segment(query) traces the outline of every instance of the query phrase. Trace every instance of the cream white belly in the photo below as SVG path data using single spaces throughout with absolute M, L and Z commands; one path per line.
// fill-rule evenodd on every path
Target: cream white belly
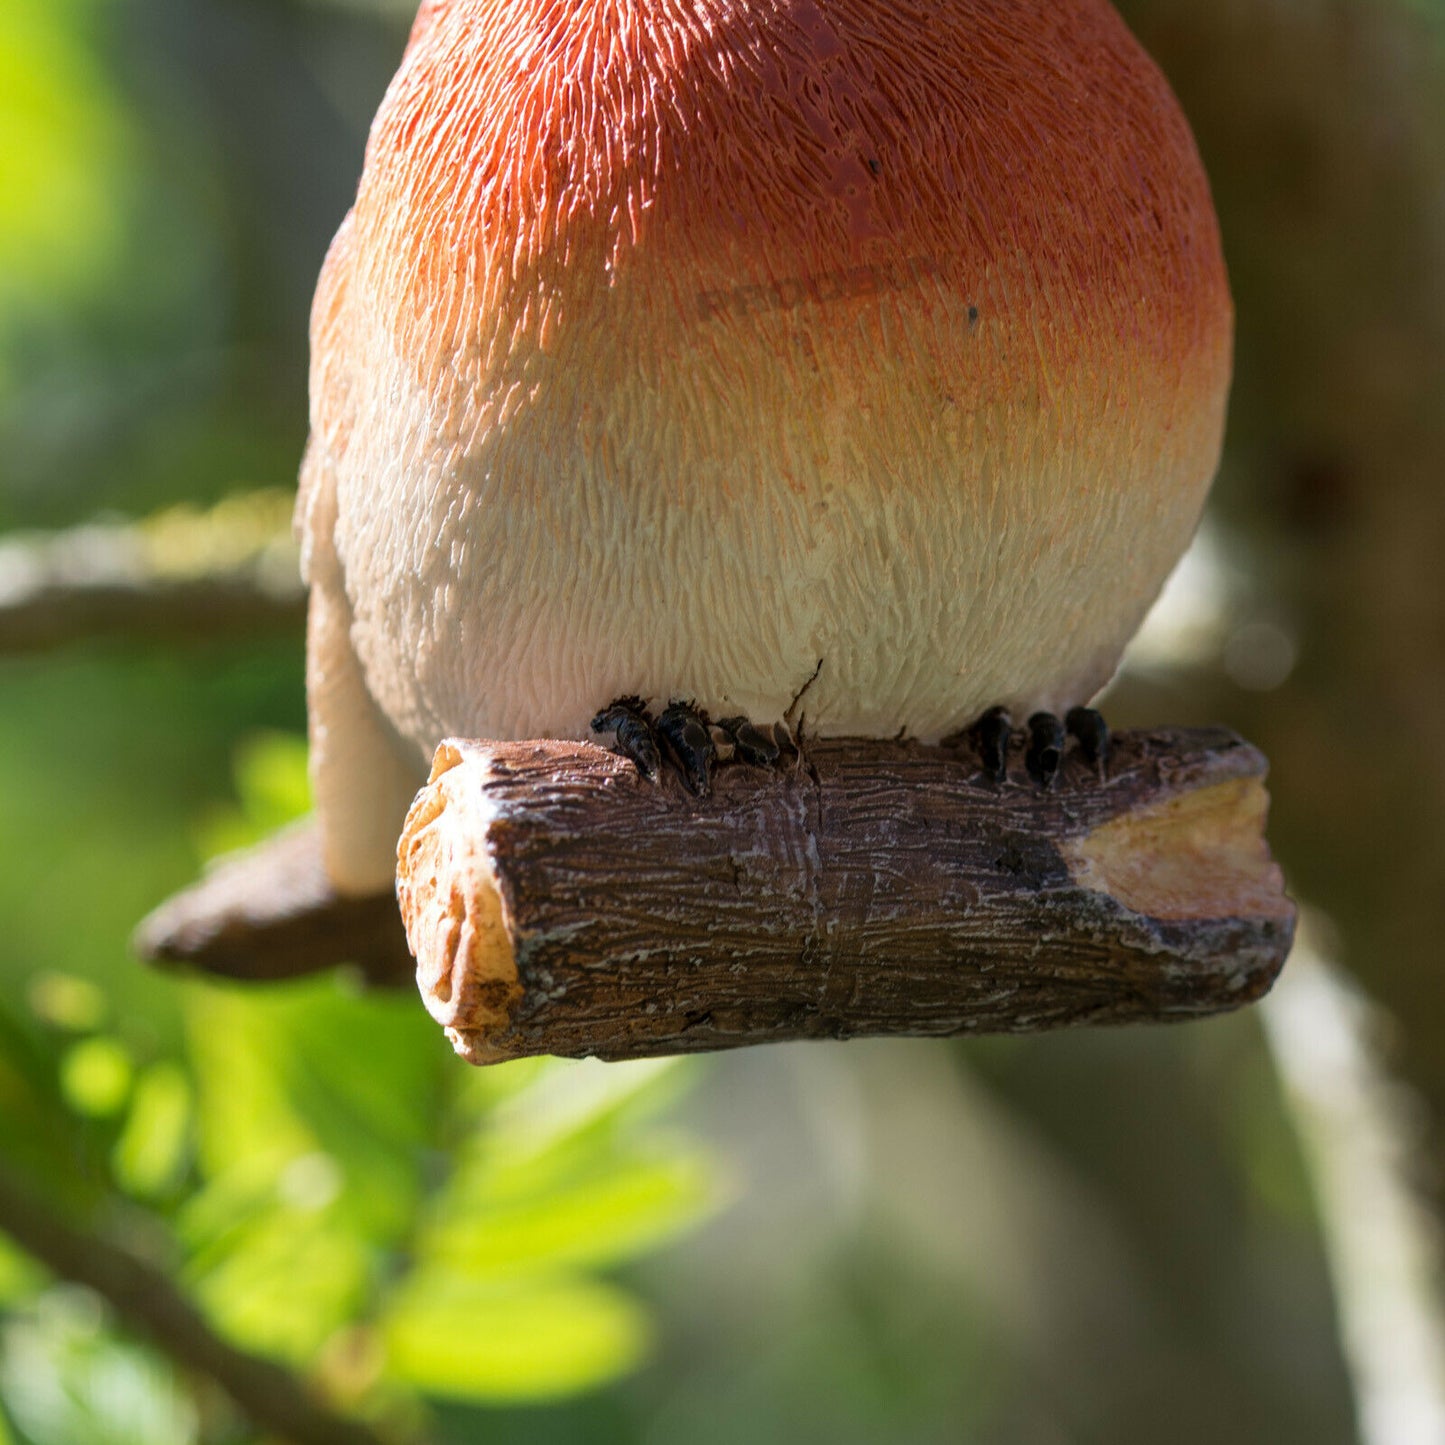
M 589 718 L 616 695 L 692 699 L 711 712 L 779 718 L 816 672 L 800 709 L 816 733 L 938 737 L 998 701 L 1020 710 L 1082 702 L 1102 685 L 1192 530 L 1198 506 L 1179 507 L 1180 465 L 1210 449 L 1199 436 L 1219 419 L 1130 396 L 1149 382 L 1122 364 L 1102 389 L 1086 374 L 1062 379 L 1051 400 L 1027 385 L 992 405 L 960 413 L 941 374 L 882 354 L 863 390 L 799 368 L 788 349 L 740 336 L 739 391 L 721 395 L 695 378 L 708 356 L 674 358 L 665 376 L 621 375 L 583 390 L 542 383 L 455 437 L 415 394 L 406 406 L 371 410 L 370 466 L 341 476 L 337 541 L 356 618 L 354 635 L 372 695 L 425 759 L 443 736 L 586 736 Z M 991 342 L 985 326 L 948 358 L 961 367 Z M 786 385 L 799 396 L 794 411 L 763 408 L 762 397 Z M 1199 462 L 1192 487 L 1201 502 L 1210 474 Z M 1098 408 L 1121 413 L 1101 426 Z

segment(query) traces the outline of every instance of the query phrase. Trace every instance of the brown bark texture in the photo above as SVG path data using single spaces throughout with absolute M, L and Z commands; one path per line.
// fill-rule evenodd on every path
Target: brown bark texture
M 477 1064 L 541 1053 L 623 1059 L 796 1039 L 1029 1032 L 1071 1025 L 1178 1020 L 1221 1012 L 1260 998 L 1284 963 L 1296 917 L 1262 835 L 1267 809 L 1264 756 L 1228 731 L 1198 728 L 1120 734 L 1103 778 L 1073 749 L 1048 790 L 1028 777 L 1017 736 L 1004 783 L 989 783 L 973 750 L 877 740 L 811 740 L 797 765 L 779 772 L 738 765 L 719 768 L 711 797 L 694 798 L 671 773 L 651 784 L 628 761 L 588 743 L 445 741 L 402 833 L 397 890 L 424 1001 L 460 1053 Z
M 137 954 L 151 962 L 191 968 L 220 977 L 261 982 L 294 978 L 346 963 L 356 967 L 374 984 L 406 984 L 414 969 L 392 893 L 355 897 L 337 894 L 324 873 L 318 828 L 308 819 L 270 837 L 253 848 L 219 858 L 198 883 L 166 900 L 139 925 L 132 941 Z

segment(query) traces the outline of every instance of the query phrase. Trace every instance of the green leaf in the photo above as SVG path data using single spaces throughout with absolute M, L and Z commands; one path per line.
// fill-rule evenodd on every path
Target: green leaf
M 11 1305 L 35 1295 L 44 1285 L 47 1280 L 44 1272 L 22 1251 L 5 1236 L 0 1234 L 0 1305 Z
M 210 1270 L 194 1282 L 194 1292 L 222 1333 L 242 1346 L 306 1365 L 334 1332 L 359 1314 L 370 1285 L 372 1256 L 366 1242 L 340 1224 L 333 1211 L 280 1206 L 256 1213 L 226 1239 L 227 1247 Z
M 11 1321 L 0 1338 L 0 1395 L 17 1427 L 31 1440 L 48 1445 L 192 1445 L 198 1436 L 195 1410 L 169 1367 L 153 1352 L 118 1342 L 103 1332 L 99 1313 L 88 1295 L 56 1288 L 43 1296 L 39 1307 Z
M 92 1037 L 75 1044 L 66 1052 L 61 1065 L 61 1083 L 66 1100 L 77 1113 L 94 1118 L 108 1118 L 120 1112 L 129 1097 L 134 1071 L 131 1055 L 117 1039 L 110 1037 Z
M 495 1194 L 505 1181 L 520 1194 L 536 1192 L 546 1179 L 574 1168 L 581 1153 L 607 1151 L 628 1132 L 676 1100 L 695 1076 L 693 1060 L 670 1058 L 615 1064 L 553 1060 L 531 1077 L 523 1088 L 495 1103 L 485 1132 L 476 1136 L 473 1148 L 485 1154 L 483 1172 L 465 1154 L 462 1171 L 486 1179 L 489 1194 Z
M 315 1149 L 315 1139 L 297 1116 L 286 1091 L 283 1057 L 288 1050 L 283 1019 L 277 1020 L 276 995 L 246 995 L 229 988 L 196 983 L 184 990 L 184 1003 L 196 1080 L 200 1160 L 204 1173 L 214 1179 L 238 1170 L 251 1174 L 274 1174 L 288 1159 Z
M 126 175 L 125 157 L 132 142 L 124 115 L 84 36 L 83 7 L 54 0 L 6 0 L 5 42 L 0 47 L 0 324 L 11 308 L 38 294 L 66 290 L 100 271 L 124 232 L 124 192 L 117 178 Z
M 45 971 L 31 979 L 28 995 L 32 1013 L 54 1027 L 76 1032 L 89 1032 L 101 1026 L 107 1016 L 107 1002 L 104 994 L 94 982 L 67 973 Z
M 332 978 L 255 991 L 202 986 L 188 988 L 186 1006 L 193 1039 L 202 1170 L 208 1181 L 181 1209 L 177 1227 L 190 1248 L 189 1268 L 198 1294 L 225 1333 L 251 1347 L 305 1362 L 335 1331 L 363 1315 L 388 1264 L 413 1229 L 437 1124 L 440 1066 L 454 1067 L 415 998 L 357 997 Z
M 648 1347 L 648 1331 L 642 1311 L 628 1296 L 613 1287 L 596 1283 L 538 1278 L 489 1285 L 456 1280 L 438 1271 L 415 1275 L 387 1312 L 381 1326 L 391 1374 L 427 1394 L 453 1399 L 495 1403 L 549 1400 L 593 1388 L 625 1374 L 639 1363 Z
M 140 1077 L 134 1091 L 131 1108 L 122 1133 L 113 1151 L 112 1166 L 117 1179 L 128 1192 L 144 1198 L 165 1193 L 178 1183 L 187 1161 L 192 1117 L 191 1087 L 183 1070 L 175 1063 L 164 1061 L 149 1067 Z
M 9 1165 L 25 1174 L 37 1191 L 49 1189 L 78 1209 L 82 1199 L 91 1197 L 97 1183 L 85 1152 L 87 1127 L 66 1104 L 53 1039 L 46 1039 L 43 1031 L 26 1026 L 21 1013 L 8 1010 L 0 994 L 0 1149 Z
M 455 1193 L 443 1193 L 433 1214 L 437 1223 L 421 1237 L 418 1253 L 461 1275 L 483 1278 L 526 1269 L 610 1265 L 632 1258 L 659 1246 L 714 1210 L 724 1194 L 719 1171 L 706 1153 L 677 1146 L 604 1159 L 534 1193 L 518 1195 L 504 1187 L 501 1198 L 489 1198 L 485 1183 L 461 1180 Z
M 203 1170 L 216 1184 L 245 1193 L 276 1179 L 292 1160 L 320 1152 L 336 1161 L 347 1184 L 340 1206 L 356 1215 L 361 1229 L 381 1239 L 409 1229 L 421 1189 L 421 1170 L 437 1134 L 441 1069 L 454 1068 L 435 1029 L 413 998 L 349 995 L 334 977 L 255 992 L 209 987 L 189 989 L 186 1000 L 196 1060 Z
M 236 749 L 233 766 L 238 803 L 213 809 L 199 829 L 199 848 L 204 857 L 212 857 L 252 845 L 308 811 L 310 802 L 306 739 L 303 735 L 273 731 L 252 733 Z

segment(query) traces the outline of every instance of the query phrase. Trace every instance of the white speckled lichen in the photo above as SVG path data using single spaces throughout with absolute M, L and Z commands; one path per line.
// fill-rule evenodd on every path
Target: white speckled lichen
M 810 730 L 934 738 L 994 704 L 1065 707 L 1099 688 L 1193 530 L 1217 459 L 1229 371 L 1231 311 L 1208 188 L 1186 125 L 1163 80 L 1103 0 L 436 0 L 423 6 L 404 62 L 375 122 L 357 202 L 327 258 L 314 314 L 313 429 L 299 512 L 314 599 L 309 664 L 315 780 L 331 872 L 343 888 L 386 886 L 403 812 L 442 736 L 582 736 L 596 708 L 623 692 L 776 718 L 823 661 L 805 702 Z

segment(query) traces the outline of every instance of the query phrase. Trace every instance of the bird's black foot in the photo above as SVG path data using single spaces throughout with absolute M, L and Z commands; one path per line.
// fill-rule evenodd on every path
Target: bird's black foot
M 1104 717 L 1093 708 L 1077 706 L 1069 710 L 1065 720 L 1068 731 L 1078 739 L 1084 759 L 1094 770 L 1100 782 L 1105 779 L 1110 749 L 1110 732 Z
M 1065 727 L 1053 713 L 1041 712 L 1034 713 L 1028 720 L 1029 739 L 1025 761 L 1030 776 L 1040 788 L 1047 789 L 1052 787 L 1062 761 L 1066 738 Z
M 661 757 L 656 726 L 643 700 L 635 696 L 626 696 L 617 699 L 597 713 L 589 724 L 593 732 L 602 733 L 611 732 L 615 735 L 616 751 L 632 761 L 642 776 L 650 781 L 656 781 L 661 767 Z
M 1110 731 L 1102 715 L 1092 708 L 1074 707 L 1062 722 L 1052 713 L 1038 712 L 1029 717 L 1026 731 L 1025 765 L 1031 779 L 1041 788 L 1051 789 L 1060 771 L 1070 734 L 1078 741 L 1080 755 L 1102 782 L 1106 775 L 1110 746 Z M 943 739 L 944 747 L 972 746 L 978 756 L 981 770 L 989 783 L 997 785 L 1006 781 L 1008 754 L 1014 734 L 1009 713 L 1002 707 L 990 708 L 968 727 Z
M 762 727 L 744 717 L 722 718 L 717 725 L 731 745 L 731 754 L 742 763 L 751 763 L 755 767 L 776 767 L 798 757 L 798 745 L 782 722 L 776 722 L 770 727 Z
M 757 767 L 776 768 L 798 761 L 799 747 L 786 724 L 758 725 L 741 714 L 714 721 L 692 703 L 673 699 L 656 720 L 640 697 L 624 696 L 612 702 L 592 719 L 591 728 L 596 733 L 614 733 L 616 751 L 631 760 L 646 779 L 656 782 L 664 759 L 676 768 L 689 791 L 702 798 L 710 795 L 715 766 L 740 761 Z
M 779 721 L 772 724 L 771 735 L 779 748 L 780 758 L 780 765 L 790 765 L 797 762 L 802 755 L 802 735 L 801 724 L 796 736 L 787 722 Z
M 713 767 L 718 757 L 706 714 L 688 702 L 673 700 L 663 711 L 658 720 L 657 729 L 668 757 L 677 768 L 688 790 L 698 797 L 706 797 L 711 793 Z
M 1011 735 L 1011 719 L 1006 707 L 996 706 L 989 709 L 967 728 L 943 740 L 946 746 L 956 746 L 969 742 L 978 753 L 981 767 L 987 780 L 994 785 L 1001 784 L 1006 778 L 1008 753 Z

